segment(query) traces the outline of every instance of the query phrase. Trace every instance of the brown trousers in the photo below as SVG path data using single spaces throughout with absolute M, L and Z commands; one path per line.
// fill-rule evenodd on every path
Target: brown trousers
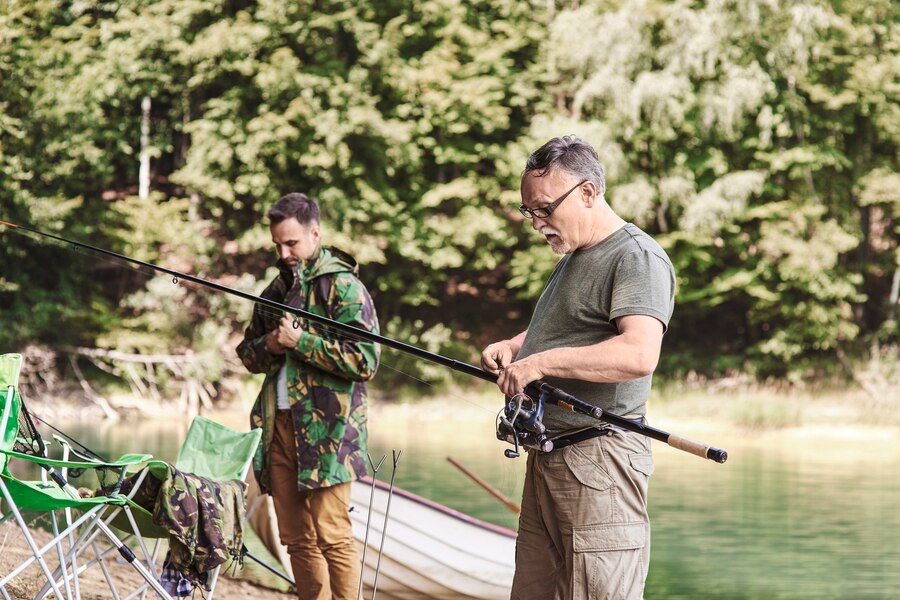
M 643 598 L 644 583 L 648 573 L 650 553 L 650 529 L 646 503 L 649 476 L 654 470 L 649 437 L 613 430 L 610 435 L 594 438 L 547 453 L 529 452 L 516 548 L 516 568 L 511 596 L 512 600 L 638 600 Z
M 352 533 L 352 526 L 348 511 L 350 500 L 350 482 L 311 491 L 299 491 L 297 483 L 298 469 L 294 429 L 290 411 L 280 410 L 276 414 L 275 430 L 269 456 L 271 490 L 278 522 L 281 541 L 288 549 L 299 600 L 356 600 L 360 578 L 360 561 Z

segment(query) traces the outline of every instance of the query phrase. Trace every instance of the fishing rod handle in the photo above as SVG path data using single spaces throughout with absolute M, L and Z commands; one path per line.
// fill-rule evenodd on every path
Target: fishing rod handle
M 544 382 L 538 381 L 528 386 L 547 394 L 551 402 L 573 411 L 606 421 L 632 431 L 666 443 L 672 447 L 721 464 L 727 460 L 727 452 L 723 450 L 691 439 L 654 428 L 642 423 L 636 423 L 592 405 Z
M 685 437 L 670 433 L 666 442 L 671 447 L 720 463 L 726 462 L 728 455 L 726 451 Z
M 608 414 L 612 418 L 617 417 L 608 413 L 601 408 L 590 404 L 560 389 L 550 385 L 545 382 L 538 380 L 528 385 L 526 391 L 535 392 L 538 396 L 542 393 L 546 394 L 549 400 L 553 403 L 568 411 L 577 412 L 598 419 L 605 419 Z

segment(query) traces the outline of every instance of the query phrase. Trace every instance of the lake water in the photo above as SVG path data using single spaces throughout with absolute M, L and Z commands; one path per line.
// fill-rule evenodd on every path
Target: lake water
M 900 431 L 888 429 L 826 429 L 760 433 L 716 430 L 701 424 L 681 424 L 679 430 L 670 423 L 652 422 L 654 426 L 708 442 L 729 451 L 728 463 L 716 464 L 654 442 L 656 471 L 651 480 L 652 559 L 646 594 L 647 599 L 771 600 L 776 599 L 900 599 Z M 375 462 L 387 454 L 377 478 L 388 483 L 392 475 L 391 452 L 401 451 L 395 475 L 395 485 L 481 519 L 515 529 L 516 515 L 445 460 L 450 456 L 518 504 L 526 458 L 506 459 L 502 451 L 510 446 L 496 440 L 493 433 L 495 409 L 454 399 L 444 403 L 373 407 L 370 422 L 370 455 Z M 188 426 L 188 421 L 108 426 L 63 423 L 66 432 L 94 450 L 110 455 L 141 450 L 172 461 Z M 245 415 L 209 414 L 211 418 L 239 428 L 245 427 Z

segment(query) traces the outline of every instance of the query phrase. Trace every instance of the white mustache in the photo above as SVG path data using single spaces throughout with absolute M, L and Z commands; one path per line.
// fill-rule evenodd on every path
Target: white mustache
M 539 230 L 541 234 L 546 235 L 544 236 L 553 235 L 559 236 L 559 234 L 556 230 L 551 227 L 544 227 Z

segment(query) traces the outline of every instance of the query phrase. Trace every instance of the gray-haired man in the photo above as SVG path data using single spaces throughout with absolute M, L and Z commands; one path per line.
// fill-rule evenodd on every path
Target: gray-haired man
M 541 379 L 609 412 L 637 420 L 644 418 L 652 374 L 658 362 L 662 338 L 674 309 L 675 279 L 673 267 L 665 252 L 650 236 L 615 214 L 605 199 L 605 175 L 594 148 L 571 135 L 550 140 L 529 157 L 521 182 L 522 212 L 558 254 L 564 255 L 548 280 L 526 331 L 485 347 L 481 366 L 499 375 L 498 386 L 509 397 L 522 392 L 527 384 Z M 650 527 L 646 507 L 647 487 L 653 464 L 649 439 L 549 405 L 543 419 L 555 447 L 551 453 L 529 452 L 517 543 L 512 600 L 583 599 L 642 599 L 650 555 Z

